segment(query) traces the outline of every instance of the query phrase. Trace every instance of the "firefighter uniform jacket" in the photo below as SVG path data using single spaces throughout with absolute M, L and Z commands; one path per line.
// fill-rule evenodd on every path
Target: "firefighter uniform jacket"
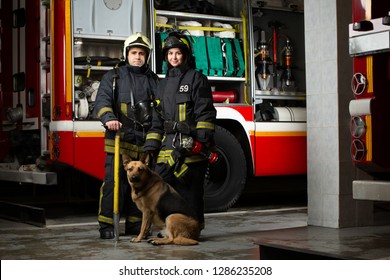
M 177 162 L 176 151 L 183 151 L 183 145 L 185 146 L 187 139 L 191 138 L 204 144 L 213 143 L 216 115 L 216 110 L 213 104 L 211 89 L 206 76 L 187 66 L 180 68 L 173 68 L 168 71 L 166 78 L 160 81 L 156 96 L 158 100 L 160 114 L 154 112 L 151 130 L 148 131 L 144 148 L 145 151 L 156 151 L 162 146 L 157 159 L 157 163 L 164 163 L 172 166 Z M 204 156 L 192 154 L 187 147 L 184 157 L 182 168 L 174 173 L 178 177 L 186 171 L 187 163 L 197 162 L 205 160 Z
M 138 159 L 140 154 L 144 152 L 142 150 L 147 130 L 150 126 L 151 115 L 148 125 L 146 120 L 139 116 L 140 112 L 136 111 L 139 104 L 147 103 L 147 107 L 151 110 L 152 101 L 154 101 L 155 92 L 157 87 L 158 79 L 157 75 L 151 71 L 148 65 L 141 67 L 133 67 L 127 64 L 107 72 L 102 78 L 99 87 L 95 104 L 94 111 L 103 124 L 111 120 L 118 120 L 122 123 L 120 147 L 120 153 L 129 155 L 134 159 Z M 110 153 L 114 153 L 115 136 L 116 132 L 107 129 L 105 133 L 105 152 Z M 115 92 L 112 90 L 115 86 Z

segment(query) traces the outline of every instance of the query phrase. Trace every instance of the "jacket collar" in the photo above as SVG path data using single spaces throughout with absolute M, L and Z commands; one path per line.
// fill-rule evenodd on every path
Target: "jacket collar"
M 178 76 L 186 72 L 190 67 L 187 65 L 182 65 L 182 66 L 174 68 L 169 69 L 168 72 L 168 76 L 173 77 Z
M 140 67 L 136 66 L 132 66 L 128 64 L 126 66 L 129 72 L 131 72 L 141 74 L 145 74 L 150 71 L 150 68 L 148 64 L 144 64 L 144 65 Z

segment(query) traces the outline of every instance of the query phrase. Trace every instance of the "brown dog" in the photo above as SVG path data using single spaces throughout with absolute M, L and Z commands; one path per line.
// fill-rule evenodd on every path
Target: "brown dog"
M 160 238 L 152 238 L 147 241 L 155 245 L 169 244 L 186 245 L 197 245 L 200 233 L 200 226 L 194 214 L 180 195 L 155 172 L 153 171 L 144 163 L 149 160 L 137 161 L 132 161 L 128 156 L 123 156 L 124 169 L 126 170 L 129 183 L 131 187 L 131 195 L 133 200 L 142 213 L 142 223 L 139 235 L 131 240 L 131 242 L 139 242 L 147 236 L 152 224 L 161 229 L 166 227 L 167 236 Z

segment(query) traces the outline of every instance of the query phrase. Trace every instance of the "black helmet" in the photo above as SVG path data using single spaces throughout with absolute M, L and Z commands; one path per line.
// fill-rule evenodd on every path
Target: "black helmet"
M 145 127 L 149 127 L 151 124 L 152 114 L 152 110 L 153 104 L 152 100 L 142 100 L 138 102 L 134 106 L 133 110 L 134 116 L 136 121 L 141 124 Z
M 168 35 L 168 37 L 164 40 L 163 45 L 163 57 L 166 58 L 167 51 L 172 48 L 179 48 L 186 54 L 186 58 L 192 55 L 192 49 L 189 41 L 187 37 L 187 36 L 184 35 L 177 32 L 173 32 Z

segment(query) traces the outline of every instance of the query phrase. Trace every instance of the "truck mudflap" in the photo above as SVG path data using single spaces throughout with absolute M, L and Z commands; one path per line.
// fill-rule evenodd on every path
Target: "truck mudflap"
M 22 165 L 18 168 L 14 168 L 7 164 L 0 164 L 0 181 L 10 181 L 22 183 L 29 183 L 43 185 L 57 185 L 57 173 L 49 171 L 43 171 L 39 170 L 35 164 L 26 165 Z

